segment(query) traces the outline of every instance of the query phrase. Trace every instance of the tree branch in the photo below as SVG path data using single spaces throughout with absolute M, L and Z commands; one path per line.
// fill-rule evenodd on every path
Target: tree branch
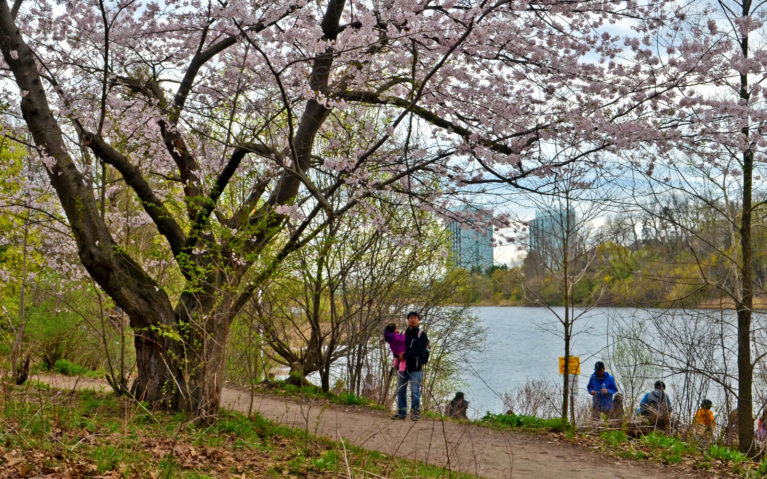
M 214 209 L 218 200 L 234 174 L 241 163 L 242 159 L 249 153 L 253 152 L 263 156 L 269 156 L 272 152 L 269 148 L 261 144 L 249 143 L 236 147 L 229 160 L 217 178 L 215 183 L 207 199 L 199 209 L 190 229 L 190 233 L 183 247 L 185 251 L 193 249 L 207 225 L 211 213 Z
M 414 105 L 411 101 L 395 97 L 384 97 L 372 92 L 358 91 L 347 91 L 339 94 L 339 98 L 349 101 L 375 105 L 390 105 L 409 109 L 417 116 L 437 126 L 457 134 L 468 141 L 474 132 L 469 129 L 456 124 L 418 105 Z M 489 139 L 479 139 L 477 143 L 490 149 L 496 152 L 509 155 L 518 153 L 515 149 L 508 145 Z M 514 133 L 508 137 L 511 138 L 522 137 L 535 134 L 542 129 L 549 127 L 551 125 L 539 125 L 532 128 Z M 537 135 L 534 140 L 537 141 Z
M 152 219 L 160 232 L 168 241 L 174 256 L 178 256 L 182 249 L 185 239 L 184 232 L 153 191 L 138 169 L 132 164 L 127 157 L 105 142 L 103 138 L 95 133 L 85 132 L 83 136 L 84 145 L 90 148 L 96 156 L 104 162 L 112 166 L 119 171 L 125 181 L 137 195 L 145 211 Z

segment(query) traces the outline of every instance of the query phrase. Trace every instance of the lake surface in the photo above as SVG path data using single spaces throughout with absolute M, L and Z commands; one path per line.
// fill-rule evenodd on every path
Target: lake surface
M 496 413 L 504 411 L 502 394 L 525 384 L 528 379 L 543 379 L 561 382 L 562 378 L 558 371 L 558 358 L 564 354 L 564 344 L 561 334 L 562 328 L 553 313 L 545 308 L 533 307 L 477 307 L 472 310 L 488 333 L 483 352 L 467 360 L 467 367 L 463 369 L 461 382 L 465 383 L 464 392 L 470 403 L 470 415 L 477 418 L 488 411 Z M 582 366 L 576 392 L 584 396 L 588 395 L 585 389 L 595 361 L 606 359 L 606 352 L 609 342 L 610 318 L 621 314 L 621 309 L 611 308 L 596 308 L 576 322 L 571 347 L 571 355 L 581 357 Z M 626 309 L 625 314 L 635 314 L 636 310 Z M 564 308 L 554 308 L 560 314 L 564 314 Z
M 736 391 L 736 323 L 734 311 L 698 310 L 649 310 L 630 308 L 593 308 L 576 321 L 571 346 L 571 355 L 581 357 L 581 371 L 576 384 L 576 403 L 588 403 L 589 397 L 586 387 L 596 361 L 604 360 L 608 371 L 615 377 L 620 392 L 624 393 L 627 403 L 637 400 L 659 379 L 664 380 L 675 411 L 683 416 L 692 414 L 705 397 L 713 400 L 716 413 L 726 413 L 726 401 L 734 408 L 734 396 L 726 394 L 723 387 L 710 378 L 726 378 L 732 390 Z M 554 312 L 540 307 L 478 307 L 472 309 L 487 333 L 483 352 L 468 359 L 459 379 L 470 402 L 470 414 L 474 419 L 488 412 L 499 413 L 505 411 L 503 394 L 521 387 L 530 379 L 542 379 L 557 385 L 559 390 L 563 378 L 559 375 L 558 358 L 564 355 L 562 328 L 554 313 L 562 315 L 565 308 L 554 308 Z M 767 349 L 767 316 L 755 313 L 753 325 L 754 355 Z M 757 412 L 767 401 L 767 370 L 762 372 L 758 364 L 754 379 L 754 404 Z M 632 393 L 620 373 L 630 370 L 635 364 L 645 364 L 633 374 L 640 380 Z M 616 343 L 620 348 L 633 343 L 641 356 L 622 357 L 619 363 L 611 364 L 611 360 L 618 361 Z M 639 334 L 643 341 L 626 341 L 627 336 Z M 562 404 L 558 393 L 553 403 Z

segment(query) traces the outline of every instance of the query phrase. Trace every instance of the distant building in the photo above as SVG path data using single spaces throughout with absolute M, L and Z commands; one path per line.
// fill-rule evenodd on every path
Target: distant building
M 555 265 L 563 257 L 565 240 L 568 236 L 570 242 L 574 241 L 574 227 L 576 220 L 575 210 L 571 208 L 568 210 L 563 208 L 544 211 L 536 211 L 535 217 L 531 222 L 529 228 L 529 247 L 530 253 L 535 254 L 549 266 Z
M 452 221 L 446 226 L 451 233 L 451 251 L 456 266 L 467 270 L 478 269 L 483 272 L 493 266 L 493 251 L 491 242 L 493 235 L 493 229 L 492 225 L 476 225 L 462 224 L 456 221 Z

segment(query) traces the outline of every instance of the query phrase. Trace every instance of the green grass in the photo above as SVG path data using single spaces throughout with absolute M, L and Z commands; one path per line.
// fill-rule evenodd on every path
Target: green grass
M 80 376 L 94 378 L 103 378 L 104 374 L 104 371 L 98 370 L 92 370 L 65 359 L 58 359 L 53 366 L 52 371 L 67 376 Z
M 325 400 L 335 404 L 363 406 L 374 409 L 385 409 L 384 407 L 370 401 L 363 397 L 357 396 L 355 394 L 343 392 L 339 394 L 331 392 L 325 392 L 319 387 L 309 384 L 299 386 L 283 381 L 271 381 L 264 391 L 289 396 L 297 396 L 302 398 L 320 400 Z
M 656 431 L 642 437 L 640 441 L 647 445 L 661 458 L 662 462 L 669 464 L 677 464 L 681 462 L 684 455 L 688 455 L 696 452 L 696 448 L 678 438 L 669 436 Z
M 124 459 L 122 453 L 123 452 L 114 446 L 110 445 L 106 445 L 104 446 L 100 446 L 94 449 L 92 456 L 96 463 L 98 472 L 101 473 L 115 469 Z
M 479 424 L 503 429 L 510 428 L 516 428 L 532 430 L 543 430 L 557 432 L 564 432 L 570 430 L 571 426 L 565 421 L 559 418 L 544 419 L 532 416 L 509 414 L 493 414 L 488 412 L 479 422 Z
M 716 474 L 734 474 L 749 478 L 762 477 L 767 477 L 767 461 L 760 463 L 750 461 L 748 457 L 736 450 L 720 445 L 712 445 L 702 451 L 698 445 L 686 442 L 677 437 L 669 436 L 657 431 L 648 434 L 636 439 L 629 438 L 622 430 L 605 431 L 599 435 L 604 451 L 619 457 L 640 460 L 644 459 L 667 464 L 678 464 L 684 461 L 695 469 L 711 471 Z
M 351 393 L 343 393 L 337 396 L 338 402 L 345 405 L 355 405 L 364 406 L 368 405 L 369 401 L 363 397 L 357 396 Z

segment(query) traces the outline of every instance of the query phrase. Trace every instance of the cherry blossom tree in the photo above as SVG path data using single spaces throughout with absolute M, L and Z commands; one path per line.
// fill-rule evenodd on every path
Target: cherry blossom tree
M 608 61 L 626 46 L 602 25 L 630 16 L 646 18 L 634 2 L 469 0 L 421 1 L 390 0 L 346 1 L 217 2 L 49 0 L 0 0 L 0 50 L 7 69 L 6 98 L 14 98 L 71 228 L 83 266 L 104 291 L 128 314 L 134 332 L 138 375 L 131 389 L 137 398 L 166 403 L 200 416 L 216 413 L 222 384 L 226 340 L 232 319 L 281 261 L 310 241 L 334 217 L 355 212 L 364 199 L 385 191 L 409 208 L 446 211 L 451 193 L 486 174 L 514 187 L 520 179 L 549 171 L 561 163 L 548 161 L 541 146 L 563 135 L 582 145 L 584 155 L 601 148 L 618 148 L 643 131 L 620 126 L 631 110 L 617 100 L 634 91 L 646 92 L 630 101 L 636 106 L 651 103 L 656 96 L 645 83 Z M 121 218 L 103 210 L 110 179 L 119 178 L 141 210 L 127 219 L 158 235 L 175 271 L 174 280 L 160 279 L 119 230 Z

